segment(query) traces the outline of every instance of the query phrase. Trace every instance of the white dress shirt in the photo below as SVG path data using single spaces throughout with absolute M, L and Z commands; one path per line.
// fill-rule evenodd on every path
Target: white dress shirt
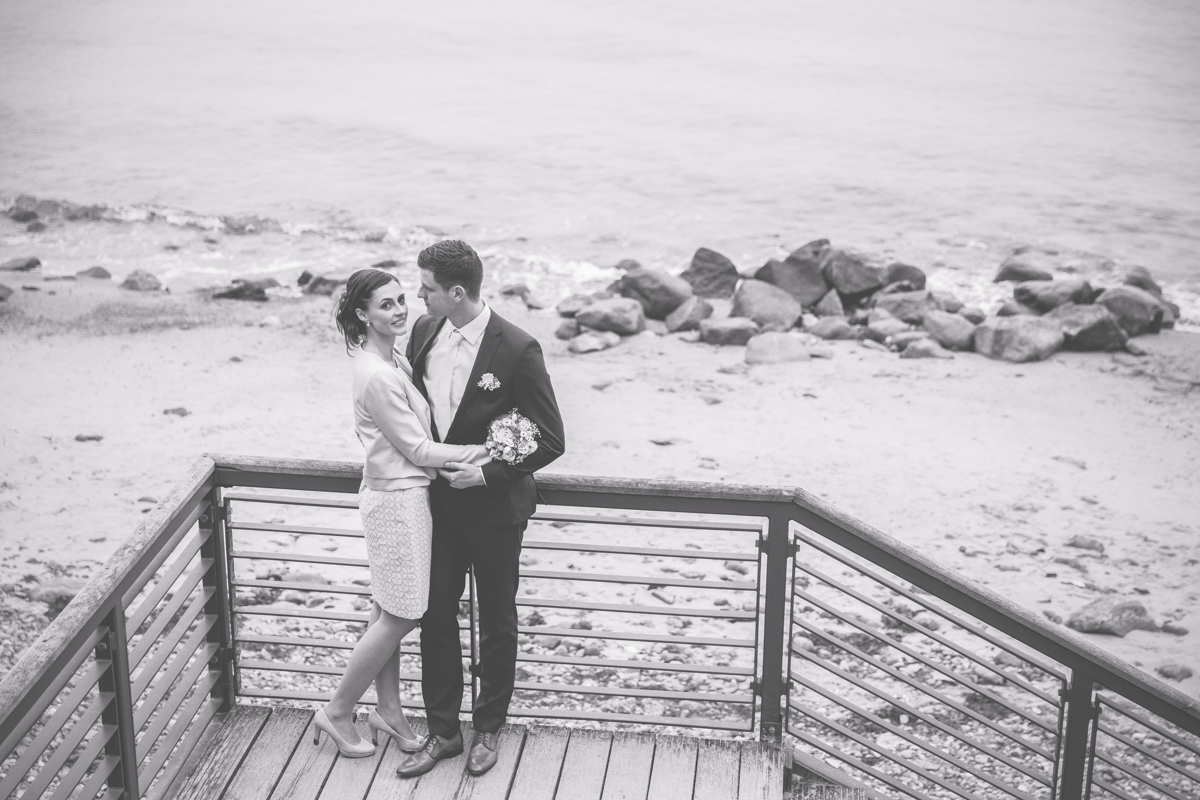
M 447 320 L 438 333 L 426 356 L 425 383 L 431 402 L 431 408 L 438 435 L 444 441 L 463 397 L 485 332 L 491 317 L 490 308 L 485 304 L 482 312 L 461 328 L 456 328 Z

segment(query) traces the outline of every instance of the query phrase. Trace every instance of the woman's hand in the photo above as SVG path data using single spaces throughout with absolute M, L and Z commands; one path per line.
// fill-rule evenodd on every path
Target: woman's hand
M 470 463 L 476 466 L 482 466 L 493 461 L 485 445 L 478 445 L 473 447 L 475 447 L 477 451 L 470 460 Z

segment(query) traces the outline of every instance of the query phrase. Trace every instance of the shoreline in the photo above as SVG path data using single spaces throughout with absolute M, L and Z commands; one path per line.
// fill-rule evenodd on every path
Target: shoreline
M 742 348 L 689 343 L 680 335 L 639 334 L 604 352 L 573 356 L 552 334 L 560 319 L 553 309 L 535 311 L 494 291 L 488 302 L 541 340 L 568 428 L 568 452 L 550 472 L 802 487 L 1037 613 L 1049 611 L 1062 618 L 1106 592 L 1138 598 L 1158 622 L 1172 621 L 1193 631 L 1185 636 L 1136 630 L 1123 638 L 1086 635 L 1096 645 L 1150 672 L 1166 663 L 1200 664 L 1200 478 L 1194 470 L 1200 421 L 1192 380 L 1200 384 L 1200 335 L 1177 330 L 1137 338 L 1150 355 L 1060 352 L 1043 363 L 1013 365 L 970 356 L 948 361 L 907 361 L 845 341 L 827 342 L 832 359 L 746 367 Z M 0 654 L 3 667 L 11 664 L 17 640 L 45 624 L 44 605 L 23 599 L 11 587 L 39 585 L 62 571 L 85 578 L 107 557 L 198 453 L 217 451 L 355 461 L 362 455 L 352 434 L 347 359 L 330 322 L 331 297 L 274 297 L 267 303 L 213 301 L 197 292 L 141 293 L 120 289 L 114 281 L 40 281 L 41 292 L 19 292 L 0 307 L 0 358 L 11 408 L 0 435 L 0 577 L 7 611 L 25 621 Z M 1094 536 L 1106 546 L 1102 555 L 1066 546 L 1074 535 Z M 1172 684 L 1194 697 L 1200 690 L 1200 677 Z M 102 436 L 99 441 L 77 442 L 76 435 Z
M 12 258 L 39 257 L 45 274 L 69 276 L 99 264 L 121 279 L 137 269 L 155 274 L 171 291 L 216 290 L 236 278 L 277 280 L 283 287 L 272 295 L 281 298 L 299 296 L 296 277 L 306 270 L 319 274 L 344 274 L 366 265 L 391 260 L 415 275 L 416 253 L 438 239 L 456 236 L 472 241 L 486 264 L 491 284 L 525 283 L 539 299 L 550 305 L 572 292 L 601 289 L 622 274 L 613 264 L 633 257 L 649 268 L 677 273 L 689 264 L 695 247 L 676 247 L 649 253 L 607 235 L 584 241 L 533 242 L 511 231 L 488 231 L 467 223 L 453 232 L 422 224 L 403 225 L 293 222 L 262 217 L 209 215 L 154 205 L 124 207 L 86 206 L 22 195 L 0 199 L 9 212 L 0 217 L 0 264 Z M 1118 284 L 1132 266 L 1145 266 L 1155 275 L 1167 296 L 1181 307 L 1180 328 L 1200 332 L 1200 277 L 1193 265 L 1163 264 L 1152 259 L 1131 261 L 1059 243 L 930 229 L 898 232 L 889 238 L 834 242 L 838 247 L 854 247 L 882 262 L 900 261 L 917 265 L 928 274 L 931 285 L 956 294 L 964 302 L 991 309 L 1009 296 L 1008 287 L 991 282 L 999 265 L 1020 245 L 1055 252 L 1055 278 L 1084 278 L 1096 284 Z M 777 236 L 768 241 L 747 240 L 725 252 L 744 274 L 800 245 Z M 0 271 L 0 281 L 17 290 L 20 276 Z M 23 210 L 37 217 L 10 219 L 12 210 Z M 29 232 L 28 225 L 45 227 Z

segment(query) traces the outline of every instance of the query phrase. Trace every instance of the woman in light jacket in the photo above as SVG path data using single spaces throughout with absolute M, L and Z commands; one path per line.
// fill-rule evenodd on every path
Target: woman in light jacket
M 374 598 L 368 629 L 354 649 L 333 698 L 314 718 L 315 727 L 331 736 L 344 756 L 370 756 L 376 748 L 361 739 L 354 727 L 354 708 L 373 680 L 376 686 L 377 706 L 367 718 L 375 741 L 380 731 L 393 737 L 405 752 L 416 752 L 421 746 L 403 713 L 399 692 L 399 649 L 402 639 L 416 627 L 426 608 L 429 591 L 432 523 L 427 489 L 438 468 L 450 461 L 482 464 L 490 460 L 483 445 L 458 446 L 432 440 L 429 405 L 411 381 L 411 367 L 394 344 L 406 334 L 407 306 L 397 278 L 379 269 L 362 269 L 351 275 L 337 309 L 336 322 L 354 359 L 353 391 L 356 432 L 365 449 L 364 476 L 359 499 Z

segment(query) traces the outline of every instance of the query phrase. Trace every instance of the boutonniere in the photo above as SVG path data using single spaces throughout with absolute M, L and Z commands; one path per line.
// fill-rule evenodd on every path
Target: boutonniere
M 477 385 L 480 388 L 487 391 L 493 391 L 501 387 L 501 382 L 491 373 L 484 373 L 481 377 Z

